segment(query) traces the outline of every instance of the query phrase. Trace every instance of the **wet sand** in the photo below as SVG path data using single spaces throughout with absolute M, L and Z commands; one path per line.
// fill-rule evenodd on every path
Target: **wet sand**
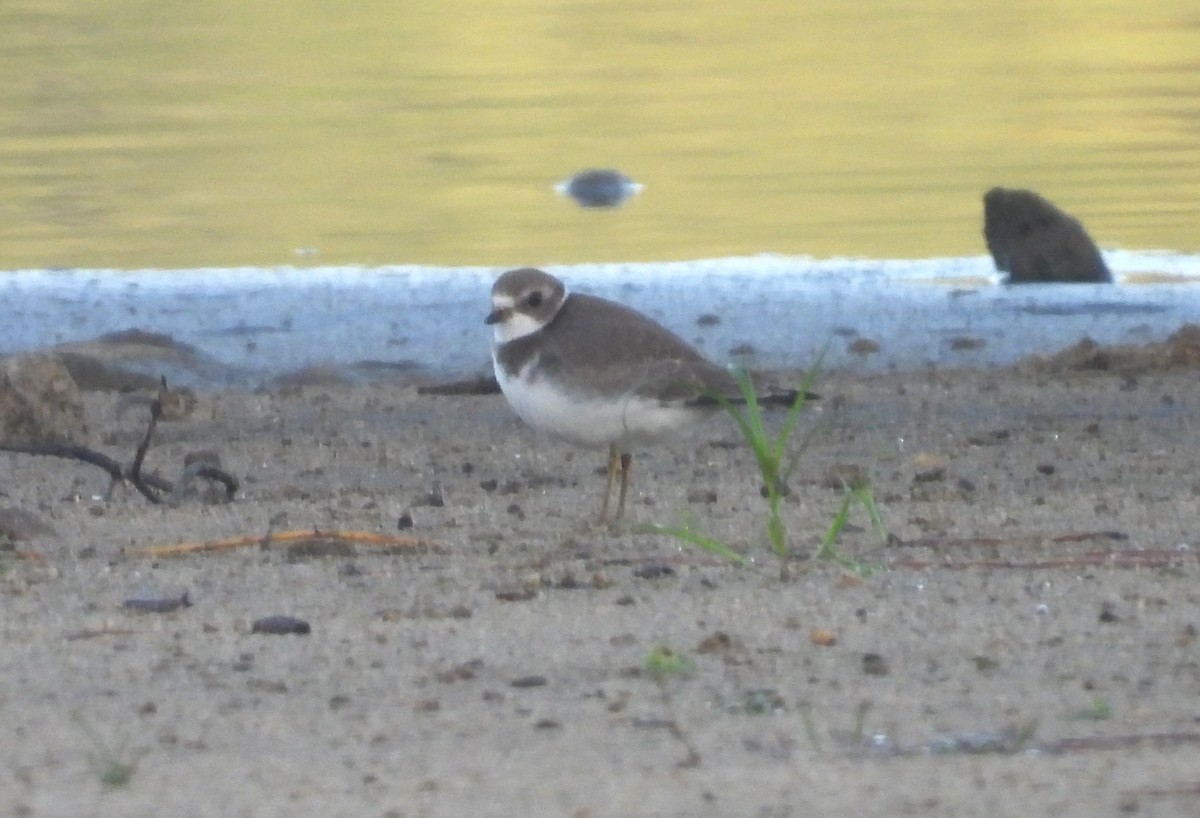
M 257 392 L 205 392 L 190 419 L 161 425 L 146 464 L 174 480 L 188 452 L 213 449 L 242 485 L 233 503 L 195 497 L 176 507 L 151 504 L 127 485 L 105 498 L 108 476 L 79 462 L 0 453 L 2 504 L 35 512 L 54 528 L 5 555 L 0 590 L 0 811 L 10 815 L 389 816 L 1188 815 L 1200 797 L 1200 565 L 1200 383 L 1193 368 L 1075 364 L 864 375 L 826 373 L 810 420 L 821 423 L 795 474 L 785 509 L 794 578 L 784 583 L 765 543 L 763 505 L 752 459 L 725 417 L 638 455 L 627 527 L 617 532 L 588 528 L 603 486 L 603 455 L 555 443 L 520 425 L 499 396 L 431 398 L 404 386 L 293 386 Z M 811 556 L 841 502 L 829 476 L 852 466 L 868 474 L 890 538 L 883 542 L 857 510 L 838 547 L 874 571 L 865 577 Z M 414 537 L 413 548 L 313 541 L 171 557 L 145 555 L 147 547 L 266 534 L 268 530 L 362 531 Z M 97 449 L 129 462 L 144 428 L 144 411 L 117 411 L 121 396 L 89 391 L 85 402 Z M 686 518 L 755 558 L 743 569 L 636 527 Z M 693 669 L 659 683 L 643 666 L 657 647 L 683 654 Z M 307 636 L 254 633 L 256 619 L 292 615 L 311 625 Z M 185 590 L 191 605 L 160 613 L 124 607 L 126 598 L 178 598 Z M 681 767 L 692 746 L 700 763 Z

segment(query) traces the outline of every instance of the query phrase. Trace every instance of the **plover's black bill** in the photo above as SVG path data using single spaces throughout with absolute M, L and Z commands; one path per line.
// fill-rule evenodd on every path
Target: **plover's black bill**
M 573 198 L 581 207 L 616 207 L 641 191 L 645 185 L 636 182 L 624 174 L 612 169 L 586 169 L 555 185 L 555 190 L 559 193 Z

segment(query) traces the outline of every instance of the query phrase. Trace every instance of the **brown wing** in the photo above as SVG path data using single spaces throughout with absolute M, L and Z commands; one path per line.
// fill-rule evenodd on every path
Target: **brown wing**
M 736 395 L 736 383 L 728 371 L 707 360 L 698 350 L 674 333 L 624 305 L 589 295 L 570 295 L 548 328 L 553 330 L 542 337 L 541 365 L 578 391 L 633 394 L 666 401 L 685 401 L 693 399 L 709 390 Z M 586 375 L 581 368 L 567 362 L 587 360 Z

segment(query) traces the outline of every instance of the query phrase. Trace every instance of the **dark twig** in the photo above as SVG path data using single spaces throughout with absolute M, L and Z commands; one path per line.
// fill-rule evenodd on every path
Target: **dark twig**
M 426 396 L 477 396 L 499 394 L 501 390 L 495 376 L 489 376 L 481 375 L 471 379 L 438 384 L 428 385 L 418 387 L 418 394 Z
M 235 497 L 239 484 L 237 480 L 214 464 L 201 462 L 193 462 L 186 466 L 181 476 L 170 492 L 168 503 L 173 506 L 181 503 L 196 478 L 203 478 L 222 483 L 225 487 L 227 501 L 232 501 Z
M 148 487 L 143 480 L 141 473 L 141 467 L 150 446 L 155 428 L 162 413 L 162 398 L 167 389 L 166 379 L 163 375 L 159 392 L 151 402 L 150 407 L 150 419 L 144 436 L 136 451 L 134 459 L 130 468 L 129 477 L 135 488 L 154 504 L 160 504 L 163 500 Z
M 130 479 L 119 462 L 104 454 L 75 444 L 44 442 L 42 443 L 0 443 L 0 450 L 15 453 L 56 457 L 76 460 L 97 466 L 108 473 L 113 485 Z M 169 491 L 172 484 L 156 475 L 146 475 L 144 479 L 149 486 L 164 491 Z
M 76 444 L 52 442 L 19 443 L 15 442 L 0 442 L 0 451 L 71 459 L 95 465 L 108 473 L 111 479 L 108 495 L 117 483 L 128 481 L 153 504 L 162 504 L 163 498 L 157 492 L 171 494 L 175 488 L 173 483 L 154 474 L 143 474 L 141 469 L 152 440 L 157 423 L 163 413 L 163 398 L 167 393 L 167 382 L 163 376 L 159 394 L 150 402 L 150 420 L 143 438 L 136 451 L 134 461 L 127 470 L 117 461 L 107 455 Z M 236 478 L 212 464 L 192 464 L 185 471 L 184 480 L 197 476 L 224 483 L 228 500 L 235 498 L 239 485 Z

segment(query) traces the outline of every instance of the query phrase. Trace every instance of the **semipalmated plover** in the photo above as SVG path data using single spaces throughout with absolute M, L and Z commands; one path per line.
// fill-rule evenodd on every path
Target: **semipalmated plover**
M 493 359 L 496 378 L 509 403 L 525 423 L 579 446 L 609 449 L 608 476 L 599 522 L 607 522 L 611 490 L 619 465 L 621 480 L 616 518 L 623 515 L 632 458 L 632 446 L 653 442 L 705 418 L 720 409 L 713 393 L 736 399 L 740 396 L 736 379 L 728 370 L 712 363 L 686 341 L 649 318 L 620 303 L 589 295 L 569 293 L 562 281 L 539 269 L 523 268 L 506 272 L 495 281 L 491 293 L 492 310 L 485 322 L 494 326 Z M 769 402 L 794 401 L 794 393 L 771 396 Z

